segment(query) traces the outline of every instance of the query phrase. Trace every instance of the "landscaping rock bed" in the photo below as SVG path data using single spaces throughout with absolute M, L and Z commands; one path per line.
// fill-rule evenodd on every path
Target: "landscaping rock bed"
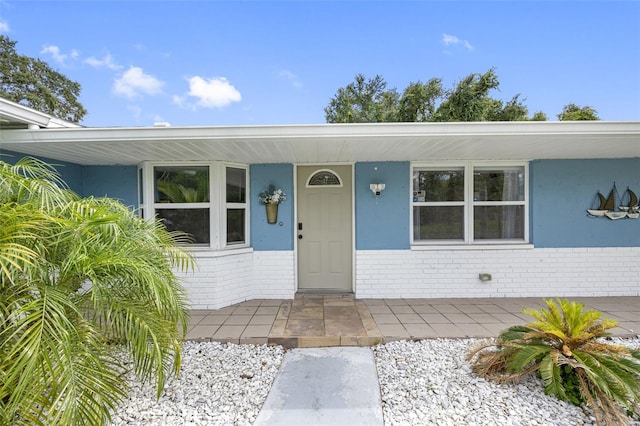
M 386 425 L 595 425 L 595 418 L 586 414 L 582 409 L 544 394 L 542 384 L 537 378 L 529 378 L 516 385 L 500 385 L 486 381 L 473 374 L 465 358 L 468 349 L 480 341 L 472 339 L 435 339 L 416 342 L 402 341 L 388 343 L 372 348 L 376 363 L 381 392 L 383 417 Z M 114 413 L 112 425 L 250 425 L 254 422 L 274 380 L 286 351 L 278 346 L 264 346 L 185 342 L 182 370 L 179 378 L 170 382 L 160 400 L 156 400 L 153 387 L 132 381 L 130 398 Z M 634 339 L 611 339 L 617 342 L 640 349 L 640 338 Z

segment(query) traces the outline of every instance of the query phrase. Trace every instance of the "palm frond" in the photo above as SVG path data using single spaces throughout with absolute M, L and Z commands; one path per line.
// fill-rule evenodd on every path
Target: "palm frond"
M 499 340 L 502 341 L 525 340 L 525 335 L 534 331 L 531 327 L 516 325 L 518 326 L 512 326 L 501 332 L 499 336 Z
M 581 392 L 585 397 L 588 404 L 592 409 L 598 425 L 629 425 L 629 419 L 625 414 L 620 405 L 616 404 L 614 400 L 609 397 L 597 386 L 591 382 L 586 370 L 579 369 L 575 371 L 580 384 Z
M 528 366 L 535 361 L 537 363 L 542 357 L 546 356 L 551 352 L 555 350 L 554 348 L 546 345 L 538 345 L 526 343 L 519 343 L 511 345 L 514 350 L 514 354 L 509 357 L 509 361 L 507 367 L 507 371 L 514 372 L 524 370 Z
M 545 385 L 545 393 L 547 394 L 554 395 L 563 400 L 568 399 L 562 381 L 560 373 L 560 365 L 557 358 L 560 354 L 556 352 L 547 354 L 540 362 L 539 373 Z

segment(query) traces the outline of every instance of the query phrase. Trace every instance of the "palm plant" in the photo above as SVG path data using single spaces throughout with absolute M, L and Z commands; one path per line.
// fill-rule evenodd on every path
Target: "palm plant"
M 557 306 L 553 300 L 545 300 L 548 309 L 535 310 L 526 308 L 523 312 L 536 320 L 524 326 L 511 327 L 500 334 L 496 342 L 483 344 L 471 350 L 467 358 L 472 364 L 472 370 L 478 375 L 500 383 L 516 382 L 525 376 L 536 372 L 543 381 L 546 393 L 578 405 L 588 405 L 593 411 L 599 425 L 620 425 L 629 423 L 629 416 L 638 415 L 640 406 L 640 351 L 608 343 L 601 338 L 609 336 L 608 330 L 617 326 L 616 321 L 607 319 L 600 320 L 601 313 L 594 310 L 584 311 L 584 305 L 559 299 Z
M 81 198 L 65 188 L 54 169 L 41 161 L 25 158 L 12 165 L 0 160 L 0 424 L 105 424 L 128 389 L 122 378 L 128 360 L 115 354 L 114 344 L 118 344 L 133 362 L 133 370 L 142 380 L 154 380 L 159 397 L 168 378 L 179 371 L 182 339 L 187 319 L 186 297 L 174 272 L 192 267 L 192 258 L 178 246 L 175 238 L 159 223 L 142 219 L 118 201 L 105 198 Z

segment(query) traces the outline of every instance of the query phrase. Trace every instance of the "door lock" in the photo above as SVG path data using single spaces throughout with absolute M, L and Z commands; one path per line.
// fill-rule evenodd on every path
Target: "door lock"
M 301 234 L 299 234 L 298 237 L 298 239 L 301 239 L 299 240 L 303 239 L 303 235 Z

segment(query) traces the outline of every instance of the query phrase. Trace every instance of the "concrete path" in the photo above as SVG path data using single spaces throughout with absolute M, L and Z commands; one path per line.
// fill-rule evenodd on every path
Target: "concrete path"
M 369 347 L 336 347 L 293 349 L 286 353 L 278 375 L 255 423 L 256 426 L 299 425 L 383 425 L 380 390 L 373 354 Z

